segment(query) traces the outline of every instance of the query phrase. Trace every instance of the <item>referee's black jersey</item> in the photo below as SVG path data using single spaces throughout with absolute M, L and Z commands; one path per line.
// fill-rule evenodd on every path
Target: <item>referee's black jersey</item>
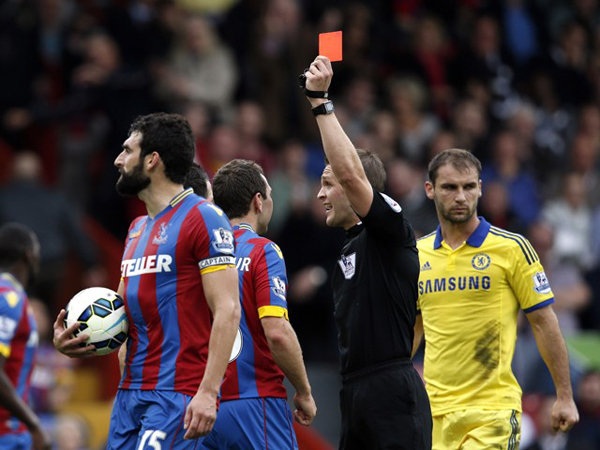
M 374 190 L 372 206 L 362 222 L 347 231 L 347 238 L 332 277 L 335 306 L 335 320 L 338 328 L 342 375 L 393 359 L 410 358 L 413 341 L 419 271 L 419 261 L 413 229 L 404 217 L 400 206 L 388 196 Z

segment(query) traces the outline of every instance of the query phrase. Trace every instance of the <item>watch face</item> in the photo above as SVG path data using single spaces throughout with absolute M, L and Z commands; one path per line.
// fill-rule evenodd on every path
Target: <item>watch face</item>
M 334 111 L 334 107 L 332 102 L 328 102 L 324 103 L 326 114 L 329 114 L 333 112 Z

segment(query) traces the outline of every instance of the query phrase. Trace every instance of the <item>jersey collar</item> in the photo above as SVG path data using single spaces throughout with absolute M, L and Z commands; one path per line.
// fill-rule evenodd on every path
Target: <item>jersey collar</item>
M 24 292 L 24 288 L 21 284 L 13 275 L 8 272 L 4 272 L 0 274 L 0 279 L 4 280 L 11 284 L 16 290 L 20 292 Z
M 246 223 L 241 223 L 238 225 L 233 226 L 234 231 L 235 230 L 239 229 L 254 232 L 255 234 L 255 232 L 251 225 Z
M 466 242 L 469 245 L 473 247 L 480 247 L 483 243 L 490 229 L 490 224 L 482 216 L 478 216 L 480 223 L 474 232 L 469 237 Z M 438 249 L 442 244 L 443 239 L 441 229 L 439 225 L 436 231 L 436 236 L 434 242 L 434 249 Z
M 174 207 L 183 200 L 183 199 L 189 195 L 194 193 L 192 188 L 190 187 L 175 196 L 169 203 L 171 207 Z
M 362 222 L 363 221 L 361 221 L 347 230 L 345 232 L 347 237 L 350 238 L 357 236 L 363 230 L 364 226 Z

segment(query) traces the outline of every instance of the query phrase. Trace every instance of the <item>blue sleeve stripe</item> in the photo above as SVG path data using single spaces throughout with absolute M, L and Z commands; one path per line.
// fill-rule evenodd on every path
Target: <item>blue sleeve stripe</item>
M 506 235 L 499 233 L 498 233 L 496 229 L 490 229 L 490 233 L 497 236 L 504 237 L 504 238 L 513 240 L 518 243 L 518 244 L 526 258 L 527 261 L 530 266 L 533 262 L 530 258 L 529 252 L 526 249 L 521 241 L 515 237 Z
M 529 308 L 523 310 L 525 313 L 529 313 L 549 305 L 555 303 L 555 301 L 553 297 L 549 299 L 535 305 Z
M 514 238 L 523 243 L 528 253 L 531 258 L 532 262 L 538 261 L 539 259 L 533 248 L 527 239 L 526 239 L 521 235 L 514 233 L 509 232 L 505 230 L 497 228 L 498 227 L 493 227 L 494 231 L 495 231 L 501 235 Z

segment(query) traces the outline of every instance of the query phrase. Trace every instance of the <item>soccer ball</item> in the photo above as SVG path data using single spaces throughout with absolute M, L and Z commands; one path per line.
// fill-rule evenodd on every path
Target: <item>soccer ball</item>
M 105 355 L 117 350 L 126 339 L 128 331 L 128 322 L 123 299 L 115 292 L 107 288 L 93 287 L 82 290 L 71 299 L 66 308 L 67 313 L 64 320 L 65 329 L 74 323 L 80 322 L 79 329 L 74 332 L 75 337 L 83 331 L 90 337 L 82 346 L 95 345 L 97 355 Z

